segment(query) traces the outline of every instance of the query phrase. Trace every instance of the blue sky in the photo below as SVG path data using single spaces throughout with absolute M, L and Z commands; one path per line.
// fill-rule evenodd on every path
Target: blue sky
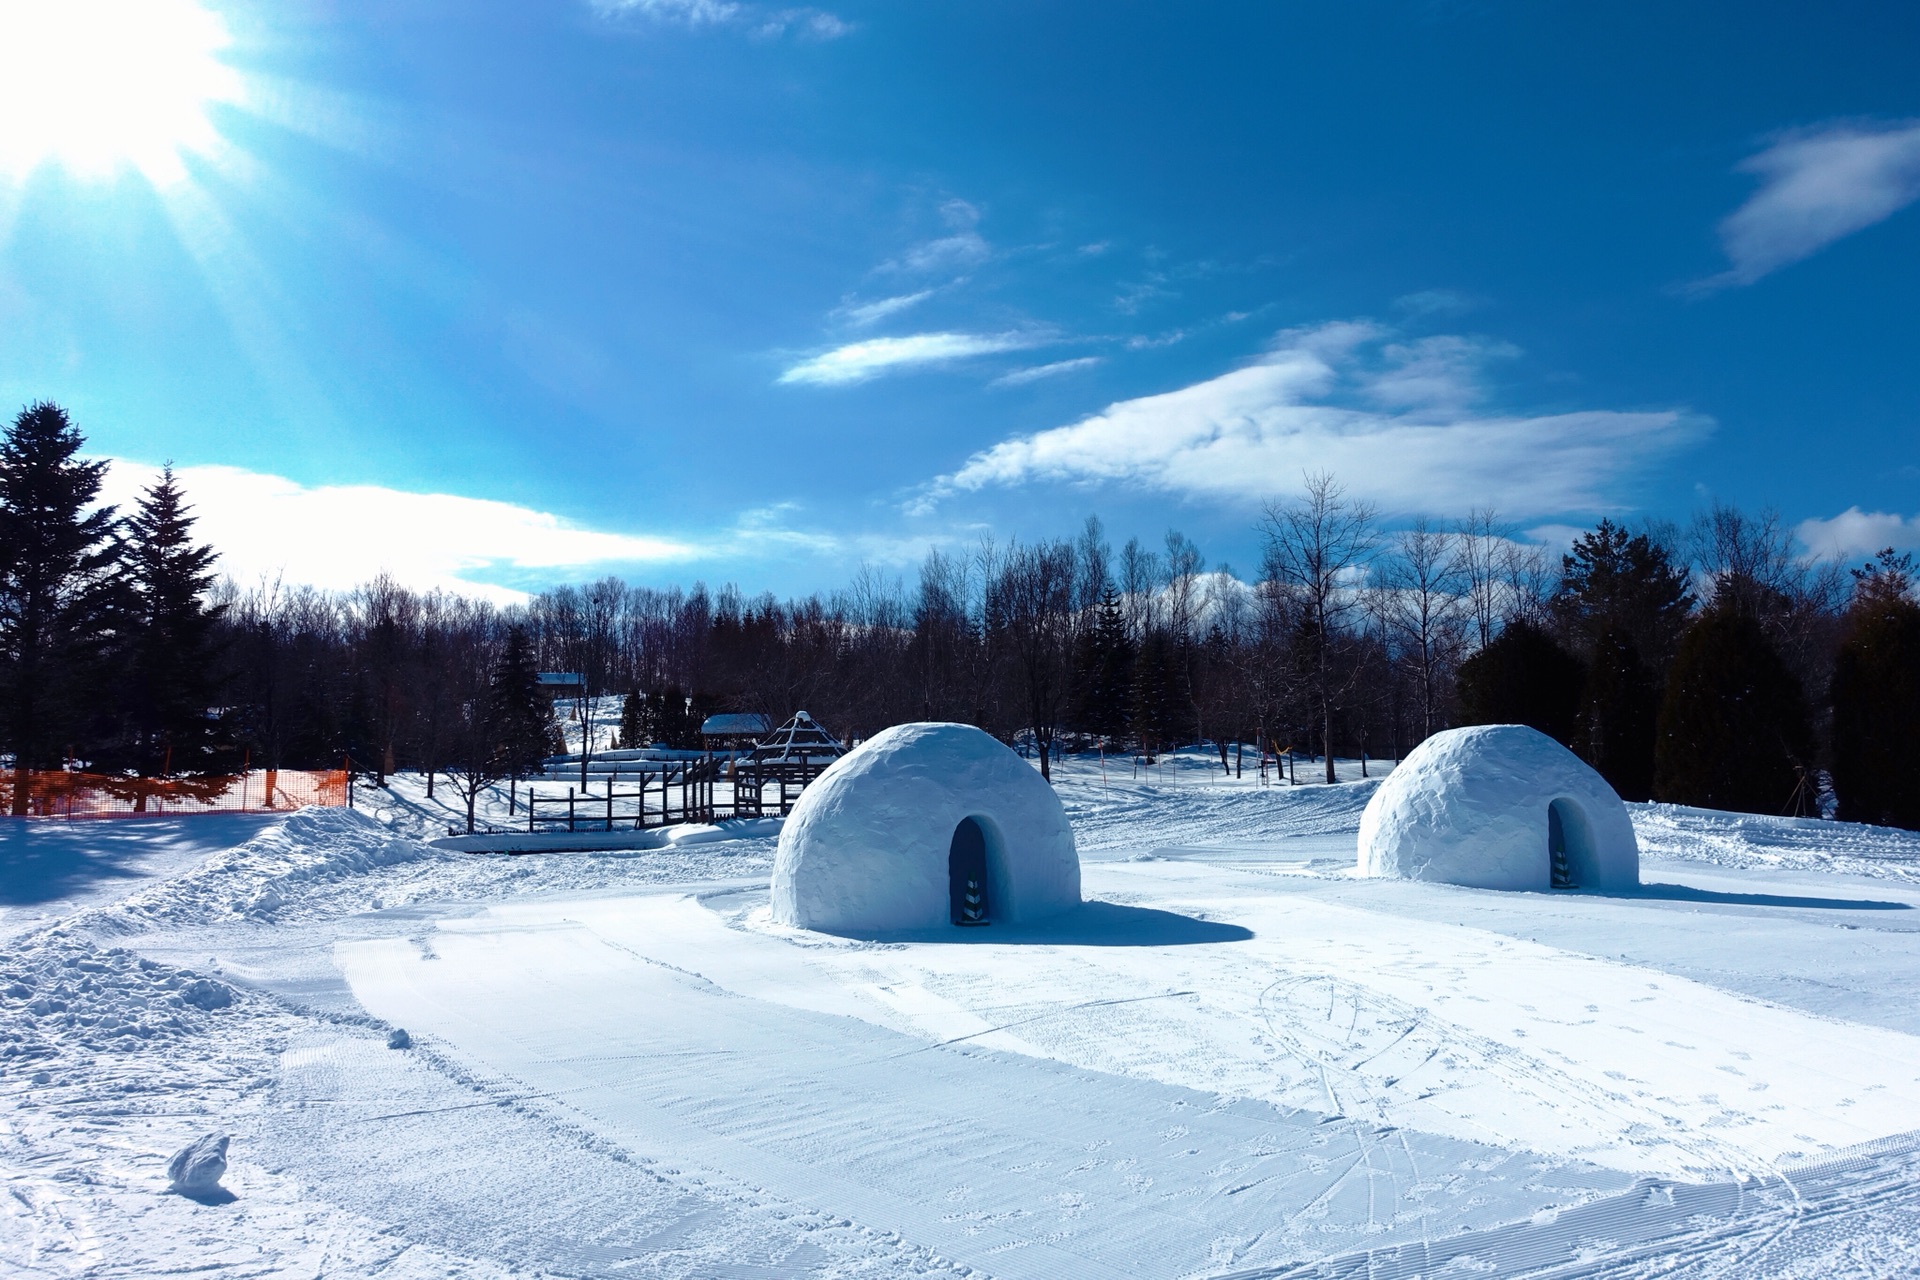
M 161 78 L 198 56 L 204 126 L 154 141 L 155 103 L 123 87 L 88 139 L 40 146 L 0 100 L 0 400 L 66 403 L 125 490 L 164 458 L 180 467 L 232 569 L 340 584 L 385 567 L 410 580 L 510 591 L 599 574 L 799 592 L 843 583 L 861 562 L 908 574 L 929 546 L 1069 534 L 1093 511 L 1117 538 L 1180 527 L 1216 561 L 1254 568 L 1260 506 L 1326 468 L 1396 521 L 1490 506 L 1546 539 L 1602 516 L 1681 518 L 1710 499 L 1777 508 L 1823 550 L 1920 543 L 1920 382 L 1913 374 L 1920 276 L 1920 9 L 1890 4 L 1295 3 L 1291 4 L 835 3 L 818 8 L 713 0 L 223 1 L 152 0 L 191 40 L 130 30 L 128 0 L 73 0 L 99 10 L 85 38 L 42 31 L 24 0 L 0 0 L 8 54 L 46 67 L 96 46 Z

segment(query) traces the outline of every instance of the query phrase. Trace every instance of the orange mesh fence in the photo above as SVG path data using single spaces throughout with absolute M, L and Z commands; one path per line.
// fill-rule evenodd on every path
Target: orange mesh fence
M 0 770 L 0 815 L 14 814 L 16 789 L 25 785 L 27 816 L 67 818 L 71 819 L 232 812 L 288 811 L 306 805 L 337 807 L 348 804 L 347 771 L 255 770 L 239 775 L 191 778 L 141 778 L 58 771 Z

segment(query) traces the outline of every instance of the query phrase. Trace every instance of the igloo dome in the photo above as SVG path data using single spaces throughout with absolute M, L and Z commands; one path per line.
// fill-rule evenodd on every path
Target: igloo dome
M 1436 733 L 1411 752 L 1380 785 L 1363 813 L 1359 834 L 1358 870 L 1361 875 L 1436 881 L 1481 888 L 1532 890 L 1566 887 L 1616 890 L 1637 887 L 1639 850 L 1624 804 L 1601 776 L 1555 740 L 1526 726 L 1491 724 Z
M 978 728 L 954 723 L 913 723 L 887 728 L 832 765 L 801 794 L 779 837 L 772 882 L 773 917 L 782 924 L 834 933 L 865 934 L 1041 919 L 1080 905 L 1080 868 L 1070 824 L 1052 787 L 1019 755 Z

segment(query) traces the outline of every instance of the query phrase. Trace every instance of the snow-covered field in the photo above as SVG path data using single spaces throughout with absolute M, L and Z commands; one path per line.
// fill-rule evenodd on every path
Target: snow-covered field
M 1634 895 L 1498 893 L 1351 877 L 1355 829 L 1373 784 L 1344 762 L 1340 786 L 1262 787 L 1191 756 L 1137 778 L 1131 761 L 1069 761 L 1057 776 L 1083 856 L 1087 907 L 1046 926 L 968 931 L 955 940 L 860 943 L 779 928 L 766 908 L 773 835 L 717 828 L 642 848 L 506 857 L 437 848 L 454 808 L 407 777 L 350 813 L 33 826 L 0 832 L 0 1274 L 64 1276 L 1470 1276 L 1898 1276 L 1920 1269 L 1920 835 L 1827 823 L 1634 805 L 1646 885 Z M 174 1150 L 210 1131 L 233 1133 L 226 1198 L 169 1195 L 163 1166 Z

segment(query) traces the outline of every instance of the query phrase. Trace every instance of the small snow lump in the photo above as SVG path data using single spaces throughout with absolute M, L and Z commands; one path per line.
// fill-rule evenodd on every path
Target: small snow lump
M 1053 788 L 1015 752 L 976 727 L 951 723 L 914 723 L 889 727 L 837 761 L 803 792 L 779 837 L 772 882 L 773 918 L 782 924 L 831 933 L 857 935 L 1040 920 L 1080 905 L 1080 865 L 1071 828 Z
M 189 1196 L 205 1196 L 216 1192 L 227 1169 L 226 1156 L 230 1140 L 230 1135 L 208 1133 L 177 1152 L 167 1164 L 167 1173 L 174 1190 Z
M 391 1050 L 406 1050 L 411 1048 L 413 1044 L 410 1034 L 403 1028 L 395 1028 L 389 1032 L 386 1041 L 386 1046 Z
M 1604 779 L 1565 747 L 1531 727 L 1490 724 L 1435 733 L 1412 752 L 1382 782 L 1363 813 L 1359 832 L 1358 871 L 1360 875 L 1435 881 L 1480 888 L 1519 890 L 1585 888 L 1612 891 L 1635 888 L 1639 882 L 1637 840 L 1625 806 Z

